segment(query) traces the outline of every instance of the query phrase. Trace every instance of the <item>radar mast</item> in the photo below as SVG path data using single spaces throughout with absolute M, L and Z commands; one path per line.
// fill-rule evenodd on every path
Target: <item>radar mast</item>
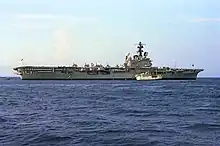
M 145 45 L 147 44 L 142 44 L 142 42 L 139 42 L 137 45 L 136 43 L 138 50 L 137 52 L 139 57 L 142 57 L 143 55 L 144 50 L 143 52 L 144 45 Z

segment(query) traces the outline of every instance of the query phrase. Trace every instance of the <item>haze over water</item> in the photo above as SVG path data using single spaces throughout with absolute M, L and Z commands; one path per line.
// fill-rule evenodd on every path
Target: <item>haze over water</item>
M 55 0 L 31 0 L 33 1 L 25 0 L 21 1 L 17 0 L 0 1 L 0 32 L 1 41 L 0 46 L 1 51 L 0 64 L 0 75 L 12 75 L 12 68 L 21 64 L 19 60 L 24 59 L 23 63 L 26 65 L 72 65 L 73 61 L 79 64 L 94 62 L 99 62 L 103 64 L 109 63 L 110 65 L 123 64 L 125 55 L 129 52 L 134 53 L 136 50 L 134 44 L 140 41 L 147 44 L 147 48 L 155 66 L 159 66 L 164 65 L 174 67 L 175 61 L 177 67 L 190 67 L 194 63 L 196 68 L 203 68 L 206 70 L 198 76 L 219 76 L 220 70 L 216 63 L 220 62 L 219 57 L 219 43 L 220 31 L 219 27 L 220 23 L 220 2 L 216 0 L 192 0 L 180 0 L 176 1 L 170 0 L 163 1 L 157 0 L 153 1 L 147 0 L 108 0 L 104 1 L 98 0 L 89 1 L 85 0 L 78 1 L 72 0 L 65 0 L 61 1 Z

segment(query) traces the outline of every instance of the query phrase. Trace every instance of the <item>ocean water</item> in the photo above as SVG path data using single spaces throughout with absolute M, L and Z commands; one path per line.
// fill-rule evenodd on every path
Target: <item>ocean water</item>
M 192 146 L 196 145 L 201 146 L 216 146 L 220 145 L 220 79 L 199 79 L 195 81 L 37 81 L 3 80 L 0 81 L 0 145 L 3 146 L 46 146 L 50 145 L 69 146 L 81 146 L 124 145 L 177 146 Z

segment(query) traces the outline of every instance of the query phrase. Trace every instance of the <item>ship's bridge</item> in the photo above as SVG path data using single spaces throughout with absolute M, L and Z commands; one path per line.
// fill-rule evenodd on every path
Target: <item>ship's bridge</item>
M 140 41 L 138 45 L 137 43 L 137 49 L 138 47 L 137 54 L 133 55 L 133 59 L 130 55 L 130 53 L 126 56 L 124 66 L 130 68 L 138 68 L 136 67 L 140 68 L 151 67 L 152 65 L 152 61 L 148 56 L 148 52 L 144 52 L 144 50 L 143 49 L 145 44 L 142 44 Z

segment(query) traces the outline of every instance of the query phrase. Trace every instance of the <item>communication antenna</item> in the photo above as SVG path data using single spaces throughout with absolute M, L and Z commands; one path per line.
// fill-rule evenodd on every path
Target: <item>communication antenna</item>
M 177 63 L 175 59 L 174 64 L 174 68 L 176 68 L 176 63 Z
M 142 56 L 144 46 L 146 46 L 146 44 L 142 44 L 142 42 L 137 43 L 139 44 L 133 44 L 137 46 L 138 50 L 137 52 L 139 56 Z
M 24 61 L 23 57 L 20 61 L 22 66 L 24 66 L 24 64 L 23 59 Z
M 139 44 L 135 44 L 133 45 L 140 46 L 146 46 L 146 44 L 144 44 L 141 42 L 137 43 Z

